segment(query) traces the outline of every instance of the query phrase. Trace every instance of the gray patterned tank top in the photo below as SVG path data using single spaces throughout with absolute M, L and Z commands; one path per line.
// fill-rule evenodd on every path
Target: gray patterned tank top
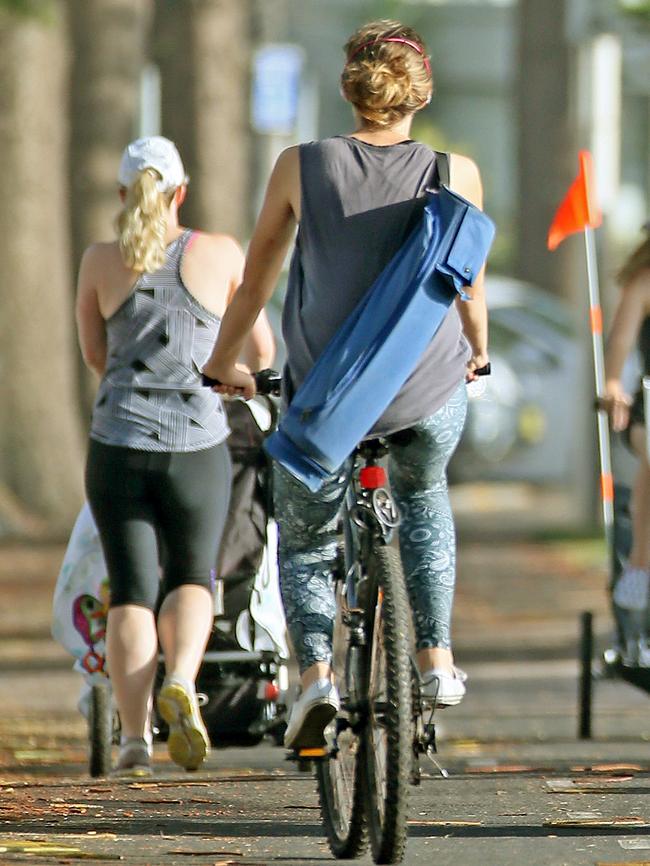
M 291 266 L 283 312 L 283 333 L 287 349 L 286 382 L 288 393 L 298 388 L 325 347 L 416 225 L 424 209 L 426 189 L 440 187 L 436 153 L 423 144 L 410 140 L 387 146 L 375 146 L 350 137 L 338 136 L 300 145 L 301 219 Z M 459 316 L 453 303 L 432 341 L 423 354 L 417 366 L 371 432 L 375 435 L 386 435 L 405 428 L 435 413 L 451 396 L 463 380 L 470 351 L 462 332 Z
M 107 365 L 96 397 L 90 433 L 91 438 L 106 444 L 157 452 L 186 452 L 206 449 L 227 439 L 229 431 L 220 396 L 201 385 L 200 370 L 210 355 L 219 330 L 220 318 L 203 307 L 184 286 L 180 273 L 181 259 L 193 231 L 187 230 L 167 247 L 167 261 L 158 271 L 141 275 L 127 299 L 106 322 L 107 338 Z

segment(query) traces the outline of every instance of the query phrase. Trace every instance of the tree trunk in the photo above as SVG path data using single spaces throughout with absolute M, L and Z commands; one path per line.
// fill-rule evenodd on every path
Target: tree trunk
M 0 214 L 0 390 L 0 535 L 20 530 L 18 516 L 24 510 L 41 518 L 44 530 L 61 531 L 68 527 L 80 504 L 83 446 L 80 431 L 76 385 L 75 348 L 70 299 L 66 169 L 66 115 L 62 108 L 65 103 L 66 73 L 64 28 L 61 2 L 52 2 L 48 16 L 27 17 L 0 8 L 0 152 L 3 156 L 3 204 Z
M 570 45 L 565 34 L 565 22 L 568 0 L 519 0 L 519 37 L 517 89 L 518 123 L 518 203 L 517 276 L 559 294 L 568 293 L 572 277 L 573 257 L 565 246 L 550 254 L 546 247 L 547 232 L 555 210 L 564 196 L 577 170 L 577 123 L 572 103 L 574 46 Z
M 191 180 L 189 193 L 182 215 L 184 223 L 206 230 L 230 232 L 241 240 L 249 230 L 250 164 L 248 117 L 250 74 L 250 0 L 157 0 L 154 30 L 154 55 L 160 67 L 162 83 L 162 132 L 177 143 Z
M 114 239 L 113 221 L 120 206 L 117 191 L 117 173 L 122 149 L 138 133 L 139 89 L 144 57 L 144 39 L 151 0 L 67 0 L 69 26 L 74 52 L 71 71 L 70 104 L 70 160 L 72 259 L 75 274 L 84 249 L 93 242 Z M 82 403 L 89 411 L 95 385 L 79 358 Z

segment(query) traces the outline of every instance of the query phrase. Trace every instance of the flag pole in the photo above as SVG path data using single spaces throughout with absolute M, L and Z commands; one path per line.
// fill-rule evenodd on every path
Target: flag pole
M 602 407 L 602 399 L 605 395 L 605 373 L 603 331 L 603 319 L 599 286 L 595 240 L 593 228 L 586 226 L 584 230 L 586 254 L 590 312 L 590 318 L 597 404 L 597 422 L 600 463 L 600 483 L 605 535 L 609 554 L 613 555 L 613 541 L 614 515 L 613 504 L 614 490 L 609 433 L 609 428 L 607 411 Z

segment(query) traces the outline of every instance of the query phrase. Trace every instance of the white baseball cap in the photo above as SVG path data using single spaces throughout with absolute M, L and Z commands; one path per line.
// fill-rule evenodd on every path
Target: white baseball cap
M 187 178 L 179 152 L 173 142 L 163 136 L 151 136 L 137 139 L 129 144 L 123 152 L 118 173 L 118 180 L 121 186 L 128 187 L 133 183 L 139 173 L 148 168 L 154 168 L 161 176 L 158 186 L 161 191 L 166 191 L 175 189 L 187 183 Z

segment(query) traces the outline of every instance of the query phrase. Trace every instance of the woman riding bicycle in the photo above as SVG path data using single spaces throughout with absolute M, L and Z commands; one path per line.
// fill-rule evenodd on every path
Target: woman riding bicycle
M 299 227 L 290 273 L 282 326 L 288 352 L 283 384 L 288 399 L 306 378 L 316 359 L 417 223 L 425 203 L 425 190 L 440 186 L 436 152 L 409 137 L 413 116 L 432 100 L 432 75 L 423 40 L 412 28 L 384 19 L 362 27 L 348 39 L 340 92 L 352 104 L 356 122 L 355 132 L 289 148 L 279 155 L 250 246 L 243 284 L 227 314 L 205 373 L 223 382 L 222 392 L 254 395 L 254 382 L 235 363 L 246 335 L 274 288 L 297 223 Z M 418 662 L 425 694 L 445 706 L 458 704 L 465 692 L 464 676 L 455 668 L 451 649 L 450 626 L 455 578 L 455 535 L 446 482 L 446 468 L 464 427 L 467 402 L 465 385 L 487 361 L 487 317 L 481 272 L 471 291 L 472 302 L 455 302 L 409 379 L 368 435 L 388 437 L 390 482 L 401 515 L 400 550 L 414 618 Z M 275 511 L 279 526 L 282 593 L 290 632 L 301 670 L 302 694 L 292 710 L 284 744 L 295 749 L 315 742 L 337 711 L 339 700 L 331 670 L 334 603 L 332 579 L 337 549 L 337 517 L 351 472 L 350 460 L 314 494 L 276 465 L 274 481 Z M 468 157 L 450 154 L 450 187 L 481 208 L 482 189 L 478 167 Z

